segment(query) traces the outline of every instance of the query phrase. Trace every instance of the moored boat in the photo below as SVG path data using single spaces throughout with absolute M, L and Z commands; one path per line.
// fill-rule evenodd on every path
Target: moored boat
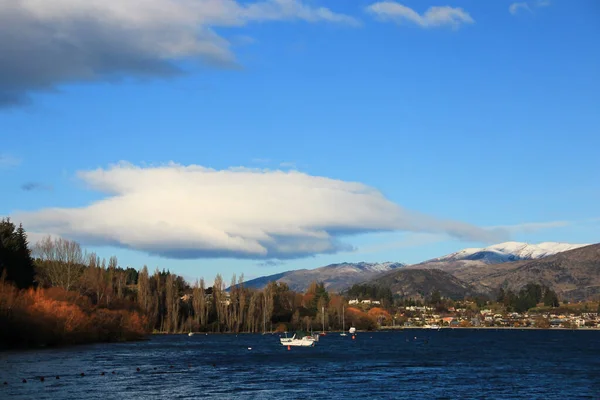
M 302 333 L 298 336 L 296 332 L 291 338 L 287 337 L 287 332 L 285 337 L 280 339 L 280 343 L 285 346 L 309 347 L 313 347 L 318 340 L 314 336 L 306 335 L 302 334 Z

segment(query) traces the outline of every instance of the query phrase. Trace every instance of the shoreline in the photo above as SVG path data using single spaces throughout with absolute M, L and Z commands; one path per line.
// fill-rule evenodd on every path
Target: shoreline
M 431 328 L 412 326 L 405 327 L 382 327 L 376 330 L 369 331 L 367 330 L 357 330 L 356 333 L 370 333 L 396 331 L 411 330 L 435 331 L 442 330 L 536 330 L 559 331 L 600 331 L 600 327 L 565 328 L 517 327 L 442 327 L 433 329 Z M 286 332 L 274 332 L 276 331 L 263 333 L 259 332 L 237 332 L 191 332 L 195 335 L 203 336 L 210 335 L 272 335 L 283 334 Z M 173 335 L 183 335 L 187 336 L 190 332 L 184 333 L 153 332 L 148 336 Z M 332 334 L 342 333 L 341 329 L 340 330 L 326 331 L 327 335 Z M 290 333 L 294 331 L 289 331 L 286 333 Z

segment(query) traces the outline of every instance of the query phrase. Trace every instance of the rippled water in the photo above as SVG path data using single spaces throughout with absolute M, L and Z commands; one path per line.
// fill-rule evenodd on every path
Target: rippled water
M 333 398 L 387 399 L 391 398 L 432 399 L 436 398 L 551 399 L 600 398 L 600 331 L 445 330 L 438 331 L 413 330 L 379 333 L 359 333 L 356 340 L 336 334 L 327 335 L 313 348 L 293 348 L 289 351 L 279 344 L 277 335 L 237 335 L 153 336 L 149 341 L 119 344 L 102 344 L 54 349 L 0 353 L 0 398 L 45 399 L 203 398 L 252 399 L 281 397 L 286 399 Z

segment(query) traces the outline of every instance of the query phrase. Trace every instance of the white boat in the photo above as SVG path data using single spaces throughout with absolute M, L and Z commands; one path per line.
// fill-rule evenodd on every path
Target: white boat
M 291 338 L 287 338 L 287 333 L 285 338 L 280 338 L 280 343 L 285 346 L 309 347 L 313 347 L 316 341 L 319 341 L 315 337 L 307 335 L 308 336 L 303 336 L 298 339 L 295 333 Z
M 187 336 L 191 336 L 190 337 L 195 335 L 193 334 L 195 333 L 191 332 L 187 334 L 189 335 Z
M 355 327 L 351 327 L 349 330 L 349 331 L 350 334 L 354 334 L 356 332 L 356 328 Z
M 345 332 L 345 320 L 344 309 L 345 309 L 343 306 L 343 314 L 342 312 L 343 316 L 342 315 L 343 329 L 341 334 L 340 332 L 340 336 L 347 336 L 347 334 Z
M 425 328 L 428 328 L 434 330 L 440 330 L 440 326 L 436 324 L 432 324 L 434 325 L 425 326 Z

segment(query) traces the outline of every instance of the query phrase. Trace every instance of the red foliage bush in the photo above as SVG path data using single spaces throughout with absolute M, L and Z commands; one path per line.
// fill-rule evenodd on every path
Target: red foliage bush
M 136 311 L 103 309 L 93 306 L 88 298 L 75 292 L 69 292 L 59 288 L 18 290 L 5 282 L 0 282 L 0 346 L 19 346 L 42 345 L 69 344 L 102 341 L 117 341 L 141 339 L 146 333 L 147 320 Z
M 371 330 L 376 328 L 377 326 L 375 319 L 371 316 L 357 308 L 353 307 L 348 307 L 346 310 L 346 320 L 349 320 L 357 329 L 366 330 Z

